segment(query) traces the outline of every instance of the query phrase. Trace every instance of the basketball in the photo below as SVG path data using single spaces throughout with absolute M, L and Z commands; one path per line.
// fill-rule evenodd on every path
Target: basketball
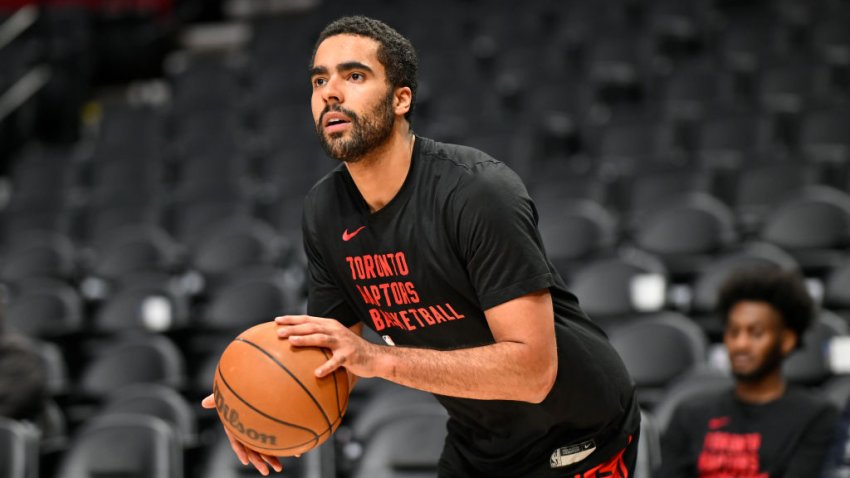
M 217 414 L 227 430 L 246 446 L 261 453 L 277 456 L 288 456 L 302 454 L 323 443 L 337 429 L 347 408 L 349 392 L 348 379 L 345 369 L 339 368 L 332 374 L 322 378 L 315 377 L 315 369 L 331 357 L 330 350 L 314 347 L 292 347 L 288 340 L 277 338 L 275 322 L 268 322 L 253 327 L 243 332 L 228 345 L 222 354 L 215 372 L 213 390 Z

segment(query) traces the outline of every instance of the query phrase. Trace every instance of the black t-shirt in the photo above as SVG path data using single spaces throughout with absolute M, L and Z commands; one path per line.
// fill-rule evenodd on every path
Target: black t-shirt
M 657 475 L 667 478 L 689 477 L 712 478 L 805 478 L 818 477 L 833 434 L 838 412 L 830 403 L 804 390 L 790 388 L 779 399 L 763 404 L 751 404 L 740 401 L 732 390 L 709 394 L 681 405 L 674 414 L 662 441 L 662 468 Z
M 318 182 L 306 197 L 303 226 L 308 265 L 308 314 L 334 318 L 350 327 L 361 320 L 392 345 L 448 350 L 494 343 L 483 311 L 531 292 L 548 287 L 554 303 L 559 366 L 556 383 L 548 397 L 540 404 L 497 400 L 479 400 L 436 396 L 449 412 L 448 438 L 468 461 L 488 476 L 520 476 L 537 464 L 560 460 L 557 449 L 593 442 L 598 450 L 575 466 L 557 471 L 579 471 L 603 460 L 622 447 L 640 424 L 632 384 L 624 365 L 600 328 L 588 319 L 547 258 L 537 228 L 537 212 L 521 180 L 507 166 L 477 150 L 416 137 L 409 173 L 397 195 L 381 210 L 372 214 L 345 167 L 341 165 Z

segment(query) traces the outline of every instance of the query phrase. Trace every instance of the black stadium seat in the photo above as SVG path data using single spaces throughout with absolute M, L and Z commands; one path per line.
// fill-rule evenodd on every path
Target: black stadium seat
M 136 415 L 112 415 L 103 417 L 86 425 L 76 434 L 72 443 L 61 459 L 56 478 L 76 478 L 90 476 L 144 476 L 150 478 L 181 478 L 183 474 L 183 457 L 178 436 L 173 427 L 163 420 L 152 416 Z
M 448 417 L 441 411 L 433 411 L 429 413 L 417 413 L 400 417 L 388 422 L 376 430 L 370 440 L 364 444 L 364 453 L 355 472 L 351 475 L 355 478 L 424 478 L 436 476 L 439 460 L 446 434 L 445 423 Z
M 829 311 L 822 310 L 802 338 L 802 346 L 789 356 L 783 364 L 783 372 L 789 382 L 805 386 L 814 387 L 822 385 L 834 375 L 831 370 L 824 351 L 833 337 L 849 335 L 850 327 L 845 321 Z
M 618 226 L 617 219 L 599 203 L 588 199 L 575 199 L 577 200 L 537 201 L 540 218 L 539 228 L 548 256 L 565 279 L 569 278 L 582 263 L 607 253 L 611 253 L 618 240 Z
M 733 180 L 727 191 L 728 202 L 732 205 L 739 228 L 745 235 L 752 235 L 760 226 L 769 212 L 773 210 L 783 201 L 787 198 L 798 193 L 808 185 L 815 182 L 815 172 L 809 165 L 796 162 L 787 162 L 781 163 L 764 161 L 751 164 L 737 171 Z
M 0 276 L 3 280 L 14 282 L 29 278 L 42 277 L 53 278 L 61 280 L 70 280 L 75 278 L 79 271 L 79 255 L 77 247 L 68 236 L 57 232 L 39 231 L 30 231 L 7 244 L 2 252 L 3 262 L 0 268 Z
M 32 337 L 48 339 L 54 339 L 80 332 L 85 327 L 83 301 L 78 291 L 71 285 L 63 281 L 47 278 L 34 278 L 18 283 L 12 290 L 6 314 L 9 326 L 20 333 Z
M 654 254 L 662 260 L 674 281 L 688 280 L 706 263 L 712 261 L 714 256 L 721 253 L 735 244 L 737 237 L 733 215 L 727 206 L 715 198 L 705 194 L 694 193 L 684 197 L 675 203 L 659 207 L 634 226 L 632 233 L 635 246 Z
M 280 234 L 267 222 L 254 218 L 242 216 L 221 217 L 209 226 L 198 240 L 190 244 L 188 267 L 202 275 L 206 279 L 214 281 L 228 274 L 244 269 L 261 266 L 273 266 L 286 267 L 291 259 L 293 246 L 286 237 Z
M 7 478 L 39 478 L 38 436 L 40 432 L 31 424 L 0 417 L 0 473 Z
M 113 334 L 131 331 L 147 331 L 159 333 L 165 333 L 183 329 L 189 325 L 189 316 L 190 300 L 188 292 L 178 284 L 174 277 L 162 273 L 152 272 L 124 276 L 116 285 L 92 315 L 91 330 L 96 333 Z
M 263 322 L 268 322 L 280 315 L 300 312 L 299 290 L 300 284 L 293 282 L 289 276 L 279 269 L 262 267 L 233 272 L 208 291 L 209 298 L 198 315 L 195 325 L 202 331 L 233 334 Z
M 622 357 L 637 387 L 639 403 L 651 410 L 662 398 L 665 391 L 674 381 L 700 367 L 706 366 L 708 339 L 702 330 L 685 316 L 674 312 L 664 312 L 655 315 L 636 319 L 612 330 L 609 335 L 613 346 Z
M 824 289 L 823 306 L 828 309 L 840 314 L 850 323 L 850 261 L 845 261 L 829 271 L 827 276 L 824 281 Z
M 639 438 L 637 456 L 634 475 L 635 478 L 651 478 L 655 469 L 661 464 L 661 435 L 659 427 L 653 413 L 648 410 L 641 409 L 640 437 Z
M 109 394 L 122 387 L 137 384 L 161 384 L 179 389 L 185 386 L 186 374 L 185 360 L 174 342 L 164 336 L 148 334 L 135 334 L 111 339 L 108 344 L 95 348 L 93 355 L 84 365 L 76 384 L 75 394 L 102 400 Z
M 138 384 L 121 388 L 113 393 L 108 395 L 105 404 L 97 412 L 95 419 L 111 415 L 137 415 L 157 417 L 172 425 L 176 432 L 182 448 L 186 449 L 196 446 L 198 441 L 198 433 L 196 419 L 196 412 L 184 397 L 175 389 L 159 384 Z
M 842 161 L 850 161 L 850 139 L 846 133 L 846 126 L 850 120 L 850 111 L 843 109 L 832 109 L 828 110 L 818 110 L 809 112 L 803 117 L 800 132 L 800 147 L 803 153 L 815 159 L 821 158 L 825 160 Z
M 713 164 L 737 166 L 753 162 L 757 158 L 769 150 L 769 126 L 761 115 L 755 114 L 722 114 L 705 117 L 699 125 L 697 144 L 697 154 L 701 156 L 702 164 Z
M 844 375 L 837 375 L 827 380 L 821 388 L 826 397 L 839 409 L 843 409 L 850 399 L 850 376 Z
M 637 315 L 657 312 L 663 308 L 666 300 L 669 275 L 660 259 L 649 253 L 632 249 L 625 249 L 611 256 L 595 259 L 585 264 L 572 274 L 568 283 L 569 289 L 579 297 L 582 308 L 594 321 L 604 328 L 609 329 L 633 319 Z
M 185 250 L 164 228 L 150 224 L 135 224 L 112 230 L 102 236 L 101 241 L 91 245 L 92 252 L 86 268 L 89 275 L 108 280 L 116 280 L 131 274 L 142 272 L 157 272 L 170 273 L 177 272 L 183 264 Z
M 766 218 L 759 232 L 761 240 L 772 243 L 790 252 L 798 261 L 806 274 L 821 276 L 840 261 L 842 255 L 841 251 L 850 245 L 850 195 L 834 189 L 822 186 L 816 187 L 805 188 L 800 194 L 791 196 Z

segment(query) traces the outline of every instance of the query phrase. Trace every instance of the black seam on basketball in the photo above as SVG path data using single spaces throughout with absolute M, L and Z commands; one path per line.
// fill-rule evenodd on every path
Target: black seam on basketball
M 341 416 L 343 412 L 340 402 L 339 397 L 339 385 L 337 379 L 337 375 L 336 371 L 332 374 L 335 391 L 335 396 L 337 407 L 337 412 L 338 416 Z M 325 349 L 320 349 L 326 359 L 330 359 L 331 357 Z
M 264 412 L 258 409 L 241 397 L 229 384 L 220 369 L 218 369 L 218 374 L 223 384 L 238 400 L 254 411 L 266 418 L 279 424 L 290 427 L 300 429 L 313 435 L 314 438 L 298 445 L 277 448 L 271 447 L 257 447 L 269 450 L 285 450 L 303 446 L 311 442 L 316 441 L 326 432 L 317 433 L 313 430 L 299 425 L 283 421 L 267 414 Z M 226 421 L 222 420 L 225 425 L 229 425 Z
M 262 348 L 253 342 L 238 337 L 234 340 L 245 343 L 255 348 L 265 355 L 284 370 L 302 389 L 306 393 L 316 406 L 321 413 L 330 429 L 332 425 L 331 421 L 322 406 L 306 386 L 282 363 L 278 359 Z

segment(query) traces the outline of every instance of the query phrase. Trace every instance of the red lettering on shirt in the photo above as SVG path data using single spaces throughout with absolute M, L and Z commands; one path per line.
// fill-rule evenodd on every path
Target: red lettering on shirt
M 349 256 L 345 258 L 351 272 L 353 281 L 381 278 L 403 277 L 409 275 L 409 270 L 406 258 L 404 252 L 395 252 L 397 253 L 373 254 L 358 256 Z
M 380 277 L 387 277 L 392 275 L 392 269 L 387 258 L 383 255 L 375 255 L 374 257 L 377 271 L 378 269 Z
M 429 325 L 435 325 L 436 323 L 435 319 L 431 316 L 429 311 L 427 309 L 423 308 L 418 308 L 420 309 L 417 309 L 419 313 L 428 324 Z
M 403 252 L 397 252 L 394 257 L 395 262 L 396 262 L 399 275 L 406 276 L 408 275 L 409 271 L 407 263 L 406 258 Z
M 364 272 L 366 278 L 372 278 L 376 277 L 374 269 L 374 264 L 372 256 L 363 256 Z
M 380 304 L 375 304 L 373 300 L 371 295 L 366 287 L 355 284 L 356 289 L 360 294 L 366 304 L 373 305 L 378 305 Z
M 419 325 L 420 327 L 424 327 L 426 326 L 423 322 L 418 312 L 418 309 L 409 309 L 408 312 L 412 315 Z
M 460 314 L 452 307 L 450 303 L 445 303 L 446 307 L 450 310 L 455 319 L 461 319 L 465 318 L 465 315 L 461 314 Z
M 369 312 L 371 318 L 373 322 L 374 327 L 376 331 L 380 331 L 384 329 L 386 325 L 382 319 L 380 311 L 376 309 L 370 309 Z
M 432 304 L 419 307 L 409 307 L 414 304 L 422 304 L 423 298 L 412 281 L 392 280 L 409 275 L 410 271 L 406 256 L 402 251 L 345 257 L 356 290 L 366 305 L 370 306 L 368 312 L 376 331 L 392 328 L 412 332 L 466 318 L 464 314 L 458 312 L 451 303 Z
M 420 300 L 418 295 L 412 282 L 405 282 L 404 286 L 405 286 L 407 293 L 410 298 L 411 303 L 419 303 Z
M 761 447 L 762 439 L 760 433 L 746 433 L 742 434 L 718 431 L 711 431 L 704 436 L 703 447 L 698 459 L 697 466 L 700 478 L 723 478 L 727 477 L 750 478 L 768 478 L 768 474 L 760 471 L 760 463 L 758 454 Z
M 438 324 L 442 322 L 447 322 L 448 320 L 438 309 L 433 306 L 429 306 L 428 308 L 435 320 Z
M 404 310 L 399 312 L 399 316 L 402 320 L 407 330 L 415 330 L 417 327 L 410 322 L 410 320 L 407 315 L 408 315 L 408 311 Z
M 374 291 L 373 293 L 379 297 L 383 297 L 385 300 L 384 304 L 388 306 L 388 305 L 392 304 L 391 303 L 388 291 L 389 285 L 387 284 L 381 284 L 378 286 L 371 286 Z M 377 290 L 380 289 L 380 292 Z M 377 300 L 380 302 L 380 299 Z

